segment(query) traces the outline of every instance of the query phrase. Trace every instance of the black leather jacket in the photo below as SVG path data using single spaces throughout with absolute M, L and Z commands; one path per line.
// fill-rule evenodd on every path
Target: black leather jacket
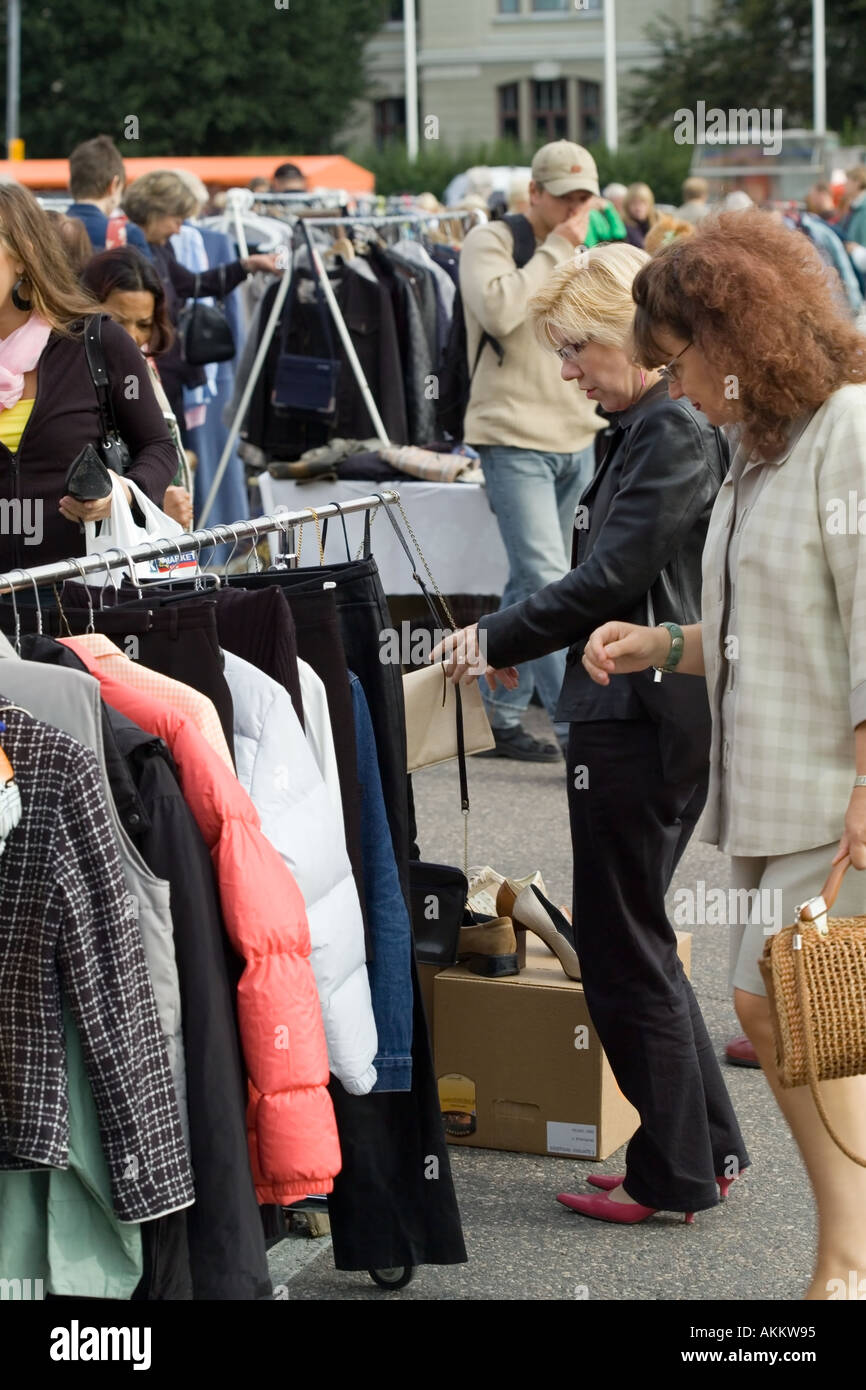
M 580 501 L 575 524 L 571 572 L 524 601 L 479 620 L 487 635 L 487 659 L 495 668 L 521 663 L 568 646 L 567 668 L 556 717 L 563 721 L 657 717 L 660 687 L 647 694 L 647 673 L 615 677 L 607 688 L 593 684 L 580 661 L 586 640 L 596 627 L 610 619 L 647 623 L 647 595 L 651 592 L 655 623 L 671 619 L 683 625 L 701 620 L 701 556 L 712 506 L 730 461 L 725 436 L 684 399 L 672 402 L 661 382 L 627 410 L 611 416 L 612 433 L 607 453 Z M 681 699 L 685 693 L 699 708 L 708 732 L 709 716 L 703 678 L 665 676 L 662 685 Z

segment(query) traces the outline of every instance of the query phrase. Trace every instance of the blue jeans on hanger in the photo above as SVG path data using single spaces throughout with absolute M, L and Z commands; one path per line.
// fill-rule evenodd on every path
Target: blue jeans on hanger
M 477 445 L 491 507 L 497 520 L 509 561 L 509 576 L 500 605 L 500 610 L 526 599 L 545 586 L 564 577 L 569 570 L 575 512 L 579 498 L 591 480 L 595 467 L 594 443 L 582 450 L 566 454 L 541 452 L 506 446 Z M 491 724 L 496 730 L 518 726 L 536 689 L 552 721 L 565 673 L 565 649 L 520 665 L 518 686 L 509 692 L 498 686 L 493 694 L 484 680 L 479 683 Z M 557 735 L 567 736 L 568 725 L 556 725 Z

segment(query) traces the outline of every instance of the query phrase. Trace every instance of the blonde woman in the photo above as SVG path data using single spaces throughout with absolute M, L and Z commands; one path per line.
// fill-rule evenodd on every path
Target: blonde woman
M 624 219 L 631 243 L 643 247 L 648 233 L 655 225 L 660 215 L 656 209 L 654 195 L 648 184 L 641 182 L 634 182 L 628 188 L 624 202 Z
M 710 721 L 705 689 L 698 679 L 657 684 L 644 672 L 600 689 L 581 665 L 584 643 L 601 615 L 646 622 L 649 609 L 658 623 L 700 613 L 700 559 L 711 509 L 729 462 L 724 438 L 687 400 L 671 400 L 660 372 L 637 367 L 630 346 L 634 312 L 631 284 L 649 257 L 632 246 L 613 244 L 591 250 L 559 270 L 529 305 L 541 343 L 558 355 L 560 375 L 611 415 L 610 447 L 576 509 L 571 573 L 528 598 L 452 635 L 434 652 L 455 681 L 486 678 L 510 685 L 516 664 L 568 648 L 565 678 L 555 718 L 568 722 L 567 784 L 574 860 L 573 931 L 589 1012 L 620 1087 L 639 1112 L 640 1125 L 627 1149 L 625 1176 L 591 1182 L 609 1190 L 559 1198 L 583 1215 L 625 1224 L 643 1221 L 660 1209 L 690 1213 L 716 1205 L 730 1175 L 749 1161 L 703 1018 L 677 955 L 675 934 L 665 912 L 665 894 L 703 806 L 707 789 Z
M 866 493 L 866 341 L 851 324 L 833 275 L 808 240 L 755 209 L 704 220 L 693 237 L 657 254 L 635 281 L 637 347 L 644 362 L 667 361 L 671 395 L 699 406 L 711 422 L 736 424 L 742 436 L 712 515 L 704 557 L 701 622 L 692 610 L 673 622 L 686 624 L 677 642 L 680 653 L 672 683 L 706 677 L 713 716 L 711 779 L 701 837 L 731 856 L 734 886 L 778 907 L 732 929 L 732 981 L 736 1011 L 802 1154 L 817 1202 L 819 1220 L 816 1265 L 806 1299 L 826 1300 L 866 1274 L 866 1169 L 851 1162 L 826 1134 L 808 1087 L 784 1089 L 779 1084 L 768 1001 L 757 963 L 768 931 L 794 921 L 795 906 L 818 894 L 832 863 L 849 854 L 852 862 L 836 901 L 834 916 L 866 913 L 866 840 L 866 574 L 863 537 L 853 502 Z M 609 621 L 592 634 L 582 659 L 606 692 L 650 664 L 672 666 L 672 633 L 640 624 Z M 832 1123 L 855 1153 L 866 1154 L 866 1076 L 822 1082 L 823 1099 Z

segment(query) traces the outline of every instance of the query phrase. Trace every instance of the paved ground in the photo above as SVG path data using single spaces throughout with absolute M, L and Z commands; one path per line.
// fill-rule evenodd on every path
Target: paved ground
M 790 1300 L 800 1298 L 809 1278 L 814 1225 L 808 1184 L 793 1143 L 759 1071 L 723 1067 L 754 1166 L 736 1186 L 725 1204 L 699 1215 L 689 1228 L 676 1217 L 658 1217 L 633 1228 L 612 1227 L 575 1216 L 554 1202 L 557 1190 L 584 1190 L 581 1180 L 590 1167 L 612 1172 L 622 1169 L 622 1151 L 603 1164 L 468 1149 L 450 1150 L 455 1181 L 470 1262 L 458 1267 L 422 1267 L 406 1290 L 389 1294 L 377 1289 L 367 1275 L 335 1272 L 328 1241 L 293 1237 L 270 1254 L 274 1281 L 286 1285 L 289 1299 L 539 1300 L 587 1297 L 591 1300 Z M 470 859 L 521 875 L 539 867 L 556 902 L 570 902 L 570 857 L 563 767 L 473 759 L 470 768 L 471 822 Z M 415 776 L 420 845 L 425 858 L 462 863 L 462 831 L 456 767 L 448 766 Z M 692 978 L 710 1033 L 721 1055 L 726 1039 L 738 1028 L 727 993 L 727 941 L 724 927 L 694 927 Z M 711 848 L 693 841 L 682 861 L 671 891 L 704 878 L 708 885 L 727 886 L 727 862 Z M 542 713 L 532 710 L 529 723 L 540 734 L 547 726 Z

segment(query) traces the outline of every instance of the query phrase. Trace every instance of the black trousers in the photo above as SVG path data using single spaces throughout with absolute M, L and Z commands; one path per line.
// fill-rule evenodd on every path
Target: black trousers
M 574 859 L 573 914 L 587 1007 L 618 1084 L 639 1113 L 641 1124 L 627 1147 L 626 1191 L 635 1201 L 660 1210 L 691 1211 L 712 1207 L 719 1199 L 714 1178 L 749 1163 L 747 1152 L 697 1001 L 677 954 L 675 933 L 666 915 L 664 899 L 676 867 L 694 829 L 706 797 L 707 783 L 670 785 L 663 782 L 657 728 L 651 721 L 571 723 L 567 764 L 569 809 Z

